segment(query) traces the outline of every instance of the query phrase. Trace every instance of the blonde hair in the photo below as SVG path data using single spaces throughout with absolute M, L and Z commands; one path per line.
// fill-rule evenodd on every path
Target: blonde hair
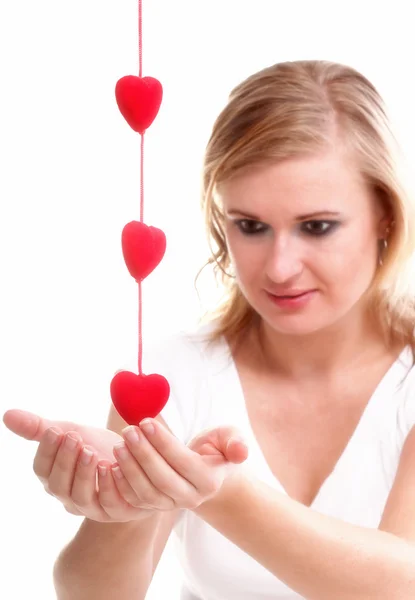
M 278 162 L 292 157 L 310 155 L 333 146 L 336 134 L 350 151 L 365 183 L 389 209 L 392 225 L 387 242 L 387 249 L 379 265 L 370 289 L 372 304 L 386 335 L 410 345 L 415 353 L 415 305 L 409 274 L 415 250 L 415 221 L 413 198 L 404 184 L 403 161 L 391 128 L 383 100 L 372 83 L 356 70 L 348 66 L 321 60 L 304 60 L 274 64 L 252 75 L 233 89 L 226 106 L 216 119 L 205 151 L 202 182 L 202 203 L 211 255 L 196 277 L 196 283 L 203 269 L 212 264 L 216 279 L 224 288 L 224 295 L 220 304 L 202 317 L 202 321 L 215 321 L 215 326 L 208 338 L 211 343 L 224 336 L 229 340 L 236 340 L 242 332 L 259 320 L 259 316 L 246 300 L 233 277 L 228 273 L 230 262 L 224 230 L 222 209 L 215 195 L 220 184 L 237 173 L 252 166 Z

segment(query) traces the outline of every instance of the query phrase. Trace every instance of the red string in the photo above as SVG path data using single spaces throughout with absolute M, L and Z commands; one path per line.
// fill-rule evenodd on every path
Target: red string
M 139 341 L 138 354 L 138 375 L 142 375 L 143 342 L 142 337 L 142 282 L 138 281 L 138 303 L 139 307 L 138 316 L 138 337 Z M 140 163 L 140 222 L 143 222 L 144 202 L 144 187 L 143 183 L 144 177 L 144 132 L 141 136 Z M 139 51 L 139 77 L 142 77 L 142 0 L 138 0 L 138 10 L 139 16 L 138 29 Z
M 139 282 L 138 287 L 139 295 L 138 293 L 139 310 L 139 314 L 138 318 L 139 322 L 139 342 L 138 363 L 138 371 L 141 376 L 142 374 L 142 356 L 143 352 L 142 333 L 142 289 L 141 282 Z
M 139 0 L 139 4 L 138 8 L 139 14 L 139 21 L 138 25 L 139 31 L 139 77 L 142 77 L 142 0 Z

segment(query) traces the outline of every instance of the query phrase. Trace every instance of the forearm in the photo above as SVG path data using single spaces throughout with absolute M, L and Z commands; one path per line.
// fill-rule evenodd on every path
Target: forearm
M 309 600 L 407 600 L 415 598 L 415 550 L 412 544 L 387 532 L 355 526 L 316 512 L 274 490 L 256 479 L 243 475 L 237 475 L 225 483 L 218 496 L 193 511 L 261 564 L 291 588 Z
M 158 523 L 159 516 L 155 515 L 141 522 L 119 523 L 100 523 L 85 519 L 75 537 L 61 552 L 54 566 L 54 582 L 58 600 L 112 600 L 117 597 L 126 600 L 140 600 L 144 599 L 152 578 L 153 566 L 153 543 Z

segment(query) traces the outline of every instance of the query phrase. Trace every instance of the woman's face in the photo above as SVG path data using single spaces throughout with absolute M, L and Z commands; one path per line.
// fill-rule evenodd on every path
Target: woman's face
M 378 240 L 385 234 L 386 220 L 380 206 L 359 179 L 355 168 L 341 156 L 333 152 L 319 156 L 292 159 L 270 166 L 256 167 L 222 184 L 219 189 L 225 215 L 225 229 L 230 256 L 234 265 L 237 282 L 248 302 L 274 330 L 287 334 L 306 334 L 325 328 L 335 323 L 355 307 L 371 283 L 378 261 Z

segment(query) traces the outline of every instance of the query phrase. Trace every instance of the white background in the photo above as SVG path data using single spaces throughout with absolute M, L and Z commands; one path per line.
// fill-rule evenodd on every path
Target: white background
M 115 103 L 114 88 L 119 77 L 138 73 L 138 0 L 4 1 L 0 9 L 0 169 L 1 343 L 0 412 L 19 407 L 53 419 L 69 419 L 103 427 L 110 405 L 109 384 L 116 369 L 137 357 L 137 286 L 123 263 L 120 240 L 122 228 L 130 220 L 139 220 L 139 139 L 122 118 Z M 158 117 L 145 136 L 145 222 L 165 230 L 169 248 L 161 264 L 144 283 L 144 341 L 192 324 L 202 311 L 192 281 L 208 255 L 199 205 L 202 156 L 213 122 L 234 86 L 253 72 L 278 61 L 317 58 L 349 63 L 371 78 L 387 101 L 409 161 L 414 157 L 413 22 L 407 0 L 351 2 L 243 0 L 144 0 L 143 74 L 158 78 L 164 86 L 164 99 Z M 54 559 L 79 526 L 82 519 L 67 514 L 56 500 L 46 494 L 31 469 L 37 444 L 16 437 L 1 424 L 0 552 L 1 557 L 0 597 L 15 600 L 25 598 L 55 599 L 51 575 Z M 169 542 L 147 597 L 177 599 L 182 575 Z M 206 276 L 203 307 L 214 299 L 213 281 Z

